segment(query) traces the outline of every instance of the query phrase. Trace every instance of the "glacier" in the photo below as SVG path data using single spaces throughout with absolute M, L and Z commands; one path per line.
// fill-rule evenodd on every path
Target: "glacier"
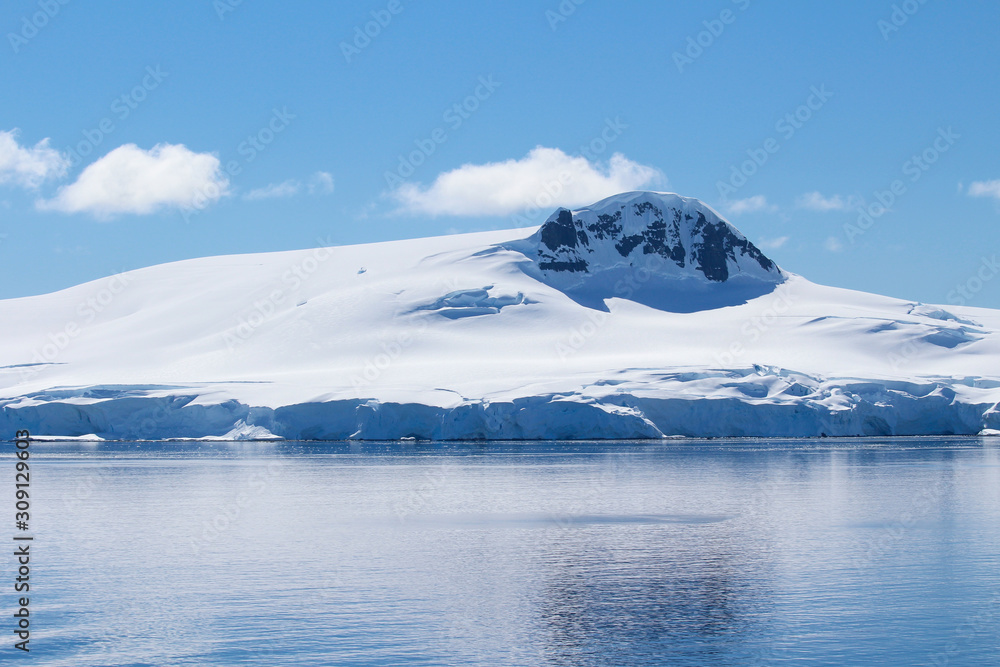
M 1000 310 L 926 304 L 815 284 L 778 266 L 716 212 L 697 200 L 668 193 L 630 192 L 572 211 L 560 208 L 540 227 L 295 251 L 199 258 L 131 271 L 50 294 L 0 301 L 5 330 L 0 343 L 0 430 L 29 429 L 33 435 L 98 440 L 267 440 L 642 439 L 672 437 L 785 437 L 1000 434 Z

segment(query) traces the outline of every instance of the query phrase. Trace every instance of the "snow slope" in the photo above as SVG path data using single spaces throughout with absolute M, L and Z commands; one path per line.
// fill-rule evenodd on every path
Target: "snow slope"
M 970 434 L 1000 427 L 1000 311 L 934 306 L 817 285 L 781 270 L 730 225 L 702 203 L 667 193 L 620 194 L 578 212 L 558 211 L 538 230 L 513 230 L 289 252 L 202 258 L 147 268 L 42 296 L 0 301 L 0 316 L 7 325 L 0 341 L 0 430 L 27 428 L 34 434 L 120 438 L 342 439 L 443 438 L 622 438 L 667 436 Z

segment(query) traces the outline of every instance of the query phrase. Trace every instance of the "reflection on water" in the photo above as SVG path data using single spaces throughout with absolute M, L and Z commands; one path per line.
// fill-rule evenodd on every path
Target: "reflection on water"
M 703 665 L 726 656 L 736 657 L 740 637 L 751 637 L 764 633 L 766 620 L 760 617 L 761 592 L 751 584 L 752 572 L 740 570 L 729 556 L 706 544 L 687 544 L 666 553 L 654 544 L 629 546 L 627 553 L 591 554 L 586 542 L 578 543 L 578 548 L 551 558 L 547 568 L 547 583 L 539 615 L 550 638 L 550 663 L 564 665 L 591 665 L 616 664 L 620 656 L 627 656 L 630 664 L 659 664 L 684 658 Z
M 1000 456 L 987 439 L 918 439 L 876 440 L 487 445 L 38 443 L 33 445 L 36 548 L 32 658 L 44 665 L 540 665 L 995 664 L 1000 662 Z

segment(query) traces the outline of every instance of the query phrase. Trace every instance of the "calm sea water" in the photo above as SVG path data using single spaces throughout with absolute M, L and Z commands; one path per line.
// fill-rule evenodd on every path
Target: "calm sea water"
M 34 665 L 339 665 L 993 665 L 1000 664 L 1000 444 L 988 439 L 914 439 L 567 444 L 269 444 L 33 443 L 32 650 L 29 660 Z M 3 662 L 12 658 L 13 556 L 2 557 L 5 608 Z M 5 497 L 13 505 L 13 461 L 9 448 L 0 461 Z

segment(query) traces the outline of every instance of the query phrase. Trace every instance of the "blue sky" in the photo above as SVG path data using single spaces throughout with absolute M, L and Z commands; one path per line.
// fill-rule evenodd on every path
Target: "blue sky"
M 817 282 L 930 302 L 1000 307 L 997 224 L 1000 219 L 1000 132 L 997 121 L 1000 5 L 993 3 L 898 2 L 768 3 L 757 0 L 609 3 L 596 0 L 513 0 L 501 3 L 377 1 L 279 3 L 200 0 L 183 4 L 18 0 L 6 3 L 2 17 L 0 135 L 0 298 L 44 293 L 126 269 L 199 256 L 346 244 L 538 224 L 558 205 L 579 206 L 621 189 L 660 189 L 700 198 L 721 212 L 783 267 Z

